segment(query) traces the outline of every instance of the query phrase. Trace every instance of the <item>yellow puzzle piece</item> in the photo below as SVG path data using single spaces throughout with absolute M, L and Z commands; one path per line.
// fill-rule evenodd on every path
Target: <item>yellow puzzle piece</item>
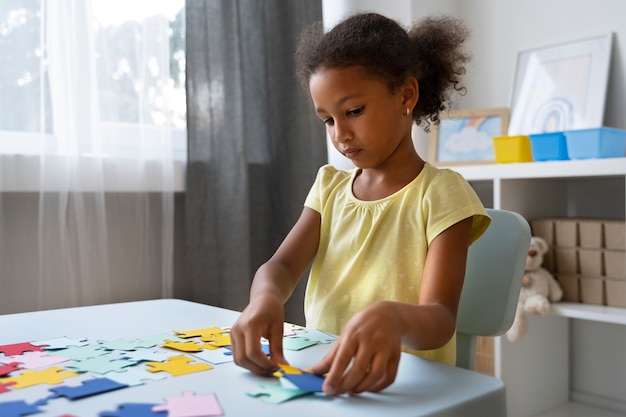
M 62 383 L 64 379 L 78 375 L 78 373 L 69 371 L 63 372 L 66 369 L 62 367 L 52 367 L 41 370 L 26 370 L 20 373 L 18 376 L 0 379 L 0 383 L 5 384 L 13 382 L 12 388 L 19 389 L 41 384 L 45 384 L 54 385 Z
M 148 370 L 150 372 L 158 372 L 162 371 L 167 372 L 174 376 L 178 376 L 201 371 L 210 370 L 214 368 L 210 365 L 205 363 L 191 363 L 195 360 L 186 356 L 174 356 L 168 357 L 168 361 L 164 362 L 147 362 Z

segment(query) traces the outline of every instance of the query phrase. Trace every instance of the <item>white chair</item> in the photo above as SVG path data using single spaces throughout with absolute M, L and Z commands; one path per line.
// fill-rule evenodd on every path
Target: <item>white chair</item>
M 531 238 L 530 226 L 522 216 L 513 211 L 486 209 L 492 220 L 489 227 L 482 236 L 469 247 L 465 278 L 457 316 L 457 349 L 456 366 L 474 371 L 474 363 L 477 336 L 496 336 L 503 335 L 513 323 Z

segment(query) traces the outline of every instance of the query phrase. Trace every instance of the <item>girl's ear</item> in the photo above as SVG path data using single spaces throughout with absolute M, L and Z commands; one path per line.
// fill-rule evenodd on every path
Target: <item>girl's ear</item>
M 402 104 L 403 108 L 410 108 L 412 112 L 418 100 L 419 96 L 419 86 L 417 80 L 413 77 L 409 77 L 405 82 L 401 89 Z

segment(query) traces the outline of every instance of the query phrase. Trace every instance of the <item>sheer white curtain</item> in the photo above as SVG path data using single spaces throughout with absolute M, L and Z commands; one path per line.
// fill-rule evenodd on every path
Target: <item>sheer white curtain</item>
M 0 242 L 0 314 L 13 312 L 172 296 L 174 219 L 174 192 L 182 190 L 185 156 L 184 35 L 184 1 L 42 0 L 10 0 L 0 3 L 0 62 L 8 70 L 0 74 Z

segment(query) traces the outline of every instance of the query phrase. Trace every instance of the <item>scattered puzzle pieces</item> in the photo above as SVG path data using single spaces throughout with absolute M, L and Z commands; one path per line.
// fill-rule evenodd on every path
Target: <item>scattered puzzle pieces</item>
M 162 371 L 167 372 L 174 376 L 178 376 L 187 374 L 197 372 L 213 369 L 211 365 L 204 363 L 191 363 L 195 360 L 186 356 L 174 356 L 168 358 L 168 361 L 164 362 L 147 362 L 149 372 L 158 372 Z
M 77 376 L 77 373 L 68 371 L 66 373 L 64 368 L 60 367 L 52 367 L 41 370 L 28 370 L 22 371 L 19 375 L 14 377 L 4 378 L 0 381 L 4 384 L 11 382 L 15 383 L 12 388 L 20 389 L 40 384 L 58 385 L 66 378 Z
M 222 416 L 223 412 L 215 394 L 195 395 L 194 392 L 186 391 L 179 397 L 166 397 L 166 405 L 160 405 L 153 407 L 153 411 L 167 411 L 167 417 L 201 417 Z

